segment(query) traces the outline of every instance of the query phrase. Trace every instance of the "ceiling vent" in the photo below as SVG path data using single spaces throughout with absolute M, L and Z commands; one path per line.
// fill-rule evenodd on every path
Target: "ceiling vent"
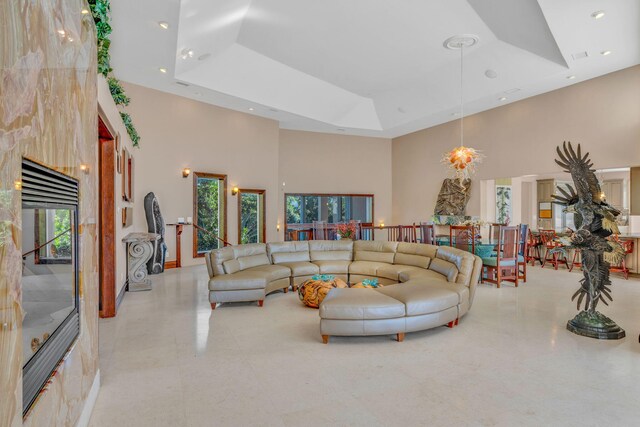
M 572 58 L 575 60 L 583 59 L 588 57 L 589 56 L 587 52 L 585 51 L 581 52 L 579 52 L 572 54 Z
M 176 84 L 184 87 L 189 87 L 190 85 L 186 83 L 178 81 L 176 81 Z

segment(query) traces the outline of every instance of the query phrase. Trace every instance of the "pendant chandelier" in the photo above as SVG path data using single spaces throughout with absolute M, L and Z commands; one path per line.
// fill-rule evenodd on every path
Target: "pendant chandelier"
M 445 153 L 441 161 L 451 169 L 459 180 L 461 184 L 473 174 L 478 163 L 482 161 L 483 156 L 478 150 L 464 145 L 464 104 L 463 83 L 464 61 L 464 49 L 474 46 L 479 41 L 478 36 L 467 34 L 453 36 L 447 39 L 443 44 L 445 48 L 460 51 L 460 145 Z

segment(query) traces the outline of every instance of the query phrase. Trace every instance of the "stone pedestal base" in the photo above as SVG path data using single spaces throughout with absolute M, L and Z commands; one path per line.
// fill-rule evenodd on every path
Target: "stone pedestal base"
M 592 312 L 582 311 L 567 323 L 567 329 L 575 334 L 598 339 L 620 339 L 625 337 L 625 331 L 616 324 L 613 320 L 598 312 Z

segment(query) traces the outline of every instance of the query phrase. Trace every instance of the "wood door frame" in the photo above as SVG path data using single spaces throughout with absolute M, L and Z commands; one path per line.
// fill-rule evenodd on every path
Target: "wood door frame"
M 241 221 L 242 217 L 241 213 L 242 201 L 242 193 L 257 194 L 259 197 L 261 194 L 263 200 L 261 208 L 262 212 L 262 241 L 258 243 L 266 243 L 266 189 L 245 189 L 239 188 L 237 195 L 237 218 L 238 244 L 241 244 L 242 228 L 242 223 Z M 260 205 L 258 208 L 260 209 Z
M 99 291 L 99 314 L 102 319 L 116 316 L 116 261 L 115 238 L 116 227 L 115 210 L 115 169 L 116 165 L 115 140 L 114 133 L 99 113 L 98 120 L 99 145 L 98 149 L 99 165 L 99 191 L 98 195 L 99 203 Z
M 193 172 L 193 223 L 197 225 L 198 223 L 198 211 L 197 206 L 198 202 L 197 195 L 197 184 L 198 178 L 205 178 L 222 180 L 224 184 L 223 194 L 223 199 L 224 209 L 222 213 L 224 216 L 224 225 L 223 236 L 219 236 L 226 242 L 228 241 L 228 237 L 227 232 L 228 228 L 227 201 L 228 203 L 227 191 L 228 193 L 227 184 L 228 180 L 226 174 L 219 174 L 200 172 Z M 196 227 L 193 227 L 193 238 L 192 242 L 193 258 L 203 258 L 206 253 L 198 253 L 197 242 L 197 235 L 198 231 Z

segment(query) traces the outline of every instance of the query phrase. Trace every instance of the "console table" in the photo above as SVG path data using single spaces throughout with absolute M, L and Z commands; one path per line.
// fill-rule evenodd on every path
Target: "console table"
M 170 223 L 165 225 L 175 227 L 176 233 L 176 259 L 169 261 L 165 261 L 165 269 L 177 268 L 181 268 L 181 234 L 182 236 L 184 226 L 191 226 L 194 224 L 188 223 Z
M 127 244 L 127 253 L 128 291 L 140 291 L 151 290 L 151 280 L 147 278 L 147 263 L 153 254 L 153 247 L 152 242 L 158 240 L 161 236 L 155 233 L 130 233 L 121 240 Z

